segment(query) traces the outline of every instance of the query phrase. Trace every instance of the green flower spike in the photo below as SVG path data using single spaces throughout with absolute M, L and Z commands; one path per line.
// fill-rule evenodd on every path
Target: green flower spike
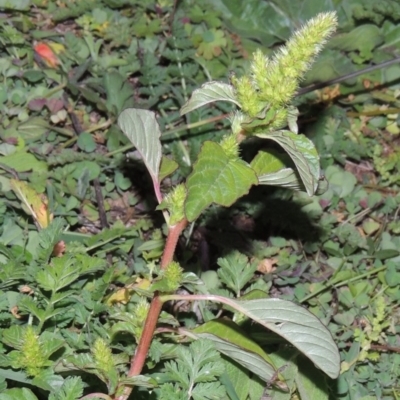
M 304 74 L 309 68 L 316 56 L 321 50 L 326 41 L 336 28 L 337 22 L 336 15 L 332 12 L 320 14 L 306 23 L 303 28 L 296 32 L 285 45 L 276 53 L 272 59 L 265 57 L 259 49 L 255 54 L 252 69 L 255 84 L 258 88 L 260 101 L 268 101 L 272 106 L 277 108 L 290 102 L 298 88 L 298 84 Z

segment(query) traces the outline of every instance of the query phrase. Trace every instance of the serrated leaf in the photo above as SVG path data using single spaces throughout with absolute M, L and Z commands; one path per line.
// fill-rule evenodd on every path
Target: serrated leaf
M 222 82 L 216 81 L 204 83 L 199 89 L 197 89 L 193 92 L 190 98 L 182 107 L 179 114 L 183 115 L 196 109 L 207 104 L 217 101 L 228 101 L 240 106 L 236 99 L 236 97 L 233 86 Z
M 81 397 L 83 393 L 83 383 L 81 377 L 68 377 L 63 384 L 59 389 L 56 394 L 51 393 L 48 400 L 75 400 Z
M 159 177 L 158 177 L 162 155 L 162 151 L 160 139 L 161 132 L 154 112 L 138 109 L 130 108 L 123 111 L 118 118 L 118 125 L 127 137 L 135 146 L 140 153 L 149 172 L 154 182 L 159 182 Z
M 289 131 L 281 131 L 269 134 L 257 134 L 255 135 L 261 138 L 275 140 L 289 155 L 296 166 L 297 169 L 308 195 L 313 195 L 317 189 L 320 176 L 320 170 L 319 157 L 316 149 L 312 141 L 305 136 L 301 134 L 298 135 Z
M 32 380 L 32 384 L 44 390 L 48 391 L 52 391 L 59 390 L 60 386 L 62 385 L 64 381 L 63 377 L 59 374 L 55 374 L 52 369 L 42 369 L 38 375 Z
M 214 203 L 227 207 L 234 203 L 237 199 L 248 193 L 251 186 L 258 183 L 257 176 L 247 163 L 239 159 L 233 159 L 227 156 L 221 146 L 214 142 L 206 141 L 203 145 L 193 169 L 193 171 L 186 181 L 188 193 L 185 205 L 185 210 L 186 216 L 189 221 L 195 220 L 205 208 Z
M 214 320 L 197 327 L 192 331 L 197 335 L 212 340 L 217 350 L 229 357 L 244 367 L 258 376 L 265 381 L 269 381 L 275 374 L 276 370 L 271 359 L 258 344 L 253 341 L 234 323 L 223 320 Z
M 23 338 L 24 332 L 25 332 L 23 327 L 21 326 L 14 325 L 9 328 L 3 330 L 2 332 L 2 336 L 1 341 L 5 344 L 11 347 L 16 349 L 20 349 L 22 345 Z
M 338 349 L 328 329 L 322 324 L 320 320 L 304 308 L 288 301 L 274 298 L 266 299 L 243 301 L 237 301 L 229 300 L 229 305 L 236 304 L 234 307 L 243 314 L 286 339 L 314 363 L 318 367 L 330 377 L 334 379 L 339 375 L 340 365 L 340 358 Z

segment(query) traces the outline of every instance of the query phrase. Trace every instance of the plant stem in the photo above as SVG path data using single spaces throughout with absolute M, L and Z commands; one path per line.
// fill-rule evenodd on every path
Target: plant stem
M 130 369 L 128 373 L 128 377 L 139 375 L 141 372 L 145 362 L 151 343 L 156 326 L 162 307 L 163 302 L 160 300 L 159 293 L 156 292 L 151 303 L 150 307 L 144 326 L 142 334 L 140 338 L 139 343 L 134 356 L 132 357 Z M 179 237 L 189 222 L 185 219 L 173 226 L 170 226 L 166 243 L 161 261 L 161 269 L 165 269 L 173 260 L 173 258 Z M 132 391 L 132 386 L 125 386 L 121 395 L 116 398 L 116 400 L 127 400 Z

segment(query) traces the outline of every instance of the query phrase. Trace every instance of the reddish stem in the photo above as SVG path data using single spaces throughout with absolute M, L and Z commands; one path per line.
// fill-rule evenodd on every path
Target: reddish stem
M 136 352 L 131 361 L 131 366 L 127 376 L 129 377 L 135 376 L 140 374 L 144 365 L 151 343 L 156 326 L 163 304 L 160 299 L 158 292 L 156 292 L 150 305 L 150 307 Z M 165 269 L 173 259 L 178 240 L 183 230 L 186 228 L 188 221 L 185 219 L 173 226 L 169 227 L 169 231 L 161 261 L 161 269 Z M 125 386 L 122 395 L 118 396 L 115 400 L 127 400 L 132 390 L 132 386 Z

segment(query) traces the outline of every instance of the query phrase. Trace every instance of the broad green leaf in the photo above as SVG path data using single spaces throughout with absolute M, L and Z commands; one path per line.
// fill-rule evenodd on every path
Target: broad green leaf
M 82 397 L 84 386 L 81 377 L 69 376 L 63 383 L 61 387 L 59 387 L 56 393 L 50 393 L 49 400 L 75 400 L 78 398 Z
M 307 360 L 302 359 L 299 356 L 298 360 L 300 360 L 299 365 L 300 367 L 296 376 L 295 375 L 295 380 L 297 388 L 302 400 L 329 400 L 329 392 L 326 380 L 322 373 L 318 370 Z
M 258 181 L 255 173 L 248 164 L 239 159 L 233 159 L 227 156 L 221 146 L 214 142 L 206 141 L 203 145 L 191 174 L 188 178 L 186 183 L 188 192 L 185 207 L 186 216 L 189 221 L 195 220 L 205 208 L 214 203 L 227 207 L 234 203 L 237 199 L 248 193 L 251 186 L 256 185 Z
M 287 167 L 287 160 L 284 159 L 288 157 L 284 154 L 280 154 L 276 152 L 272 151 L 259 151 L 255 157 L 252 161 L 250 165 L 256 173 L 258 177 L 276 172 L 282 169 Z
M 154 112 L 138 109 L 130 108 L 123 111 L 118 118 L 118 125 L 127 137 L 135 146 L 142 156 L 145 164 L 149 172 L 152 177 L 153 181 L 159 182 L 159 177 L 158 177 L 162 155 L 162 151 L 160 139 L 161 132 Z
M 320 176 L 320 172 L 319 157 L 316 149 L 312 141 L 305 136 L 301 134 L 298 135 L 289 131 L 281 131 L 269 134 L 257 134 L 255 135 L 261 138 L 275 140 L 289 155 L 296 166 L 297 169 L 308 195 L 313 195 L 317 189 Z
M 6 392 L 1 394 L 1 400 L 22 400 L 20 399 L 29 400 L 38 400 L 38 399 L 35 395 L 30 389 L 24 388 L 14 388 L 12 389 L 7 389 Z
M 106 106 L 109 111 L 115 114 L 120 113 L 124 108 L 133 106 L 134 91 L 132 87 L 122 75 L 115 71 L 110 71 L 112 72 L 106 74 L 103 79 L 104 88 L 105 88 L 107 96 Z
M 229 305 L 234 307 L 248 317 L 281 336 L 288 341 L 307 357 L 319 368 L 329 376 L 334 379 L 339 375 L 340 365 L 340 359 L 338 349 L 328 329 L 322 324 L 320 320 L 304 308 L 288 301 L 274 298 L 266 299 L 243 301 L 237 301 L 229 300 Z M 233 306 L 232 303 L 237 303 Z
M 29 385 L 33 384 L 31 379 L 27 377 L 26 373 L 25 373 L 21 371 L 15 371 L 10 368 L 6 368 L 8 369 L 0 369 L 0 377 L 7 379 L 12 381 L 19 382 L 25 385 Z
M 58 391 L 62 385 L 64 381 L 63 377 L 59 374 L 55 374 L 53 370 L 50 368 L 48 369 L 42 369 L 38 375 L 34 377 L 32 381 L 32 385 L 36 386 L 46 391 Z
M 262 45 L 268 48 L 277 42 L 281 42 L 283 38 L 287 38 L 290 34 L 290 28 L 291 20 L 284 14 L 278 14 L 275 10 L 273 5 L 269 2 L 232 0 L 214 0 L 213 5 L 217 10 L 221 11 L 228 28 L 243 38 L 256 39 L 260 41 Z
M 23 337 L 25 331 L 23 327 L 18 325 L 12 325 L 11 327 L 3 330 L 2 332 L 2 336 L 1 341 L 8 346 L 9 346 L 15 349 L 20 349 L 22 345 Z
M 47 171 L 47 166 L 46 162 L 39 161 L 31 154 L 24 151 L 16 151 L 18 152 L 1 157 L 1 163 L 7 166 L 7 167 L 15 169 L 15 171 L 20 172 L 25 172 L 33 170 L 37 173 L 43 172 Z
M 197 336 L 211 339 L 218 350 L 258 376 L 265 381 L 270 380 L 276 372 L 276 368 L 274 368 L 272 361 L 262 348 L 248 337 L 235 323 L 222 320 L 214 320 L 197 327 L 193 331 Z
M 216 81 L 208 82 L 204 84 L 198 89 L 193 92 L 190 98 L 182 107 L 180 111 L 181 115 L 183 115 L 196 109 L 207 104 L 217 101 L 228 101 L 234 103 L 239 107 L 241 105 L 237 102 L 233 86 L 222 82 Z
M 51 128 L 48 123 L 41 117 L 33 117 L 22 123 L 18 125 L 18 132 L 21 137 L 26 140 L 33 139 L 37 139 L 43 136 L 46 132 L 50 130 Z
M 380 29 L 378 26 L 371 24 L 362 24 L 349 32 L 337 35 L 329 40 L 328 47 L 330 48 L 334 48 L 345 51 L 359 51 L 361 56 L 370 58 L 372 50 L 383 42 L 383 37 Z
M 4 9 L 20 11 L 28 11 L 31 5 L 31 0 L 0 0 L 0 9 Z
M 167 157 L 163 156 L 161 162 L 159 176 L 159 180 L 160 182 L 165 178 L 175 172 L 178 167 L 178 164 L 173 160 Z

